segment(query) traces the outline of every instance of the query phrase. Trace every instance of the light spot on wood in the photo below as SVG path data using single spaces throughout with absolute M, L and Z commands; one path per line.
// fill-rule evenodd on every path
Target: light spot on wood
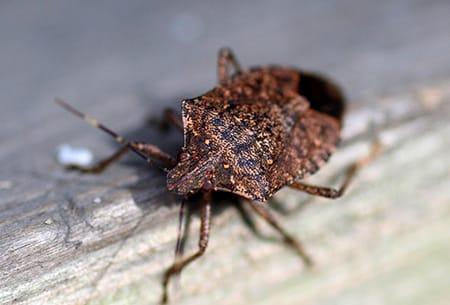
M 425 88 L 420 91 L 419 94 L 420 100 L 423 105 L 426 109 L 431 110 L 435 108 L 442 102 L 444 95 L 444 94 L 440 88 L 436 88 L 430 87 L 429 88 Z
M 0 190 L 5 189 L 3 190 L 8 189 L 12 188 L 12 182 L 7 180 L 3 180 L 5 181 L 0 181 Z
M 63 144 L 58 147 L 57 156 L 58 162 L 63 165 L 89 166 L 93 161 L 93 156 L 90 150 L 86 148 L 80 147 L 74 147 L 67 144 Z

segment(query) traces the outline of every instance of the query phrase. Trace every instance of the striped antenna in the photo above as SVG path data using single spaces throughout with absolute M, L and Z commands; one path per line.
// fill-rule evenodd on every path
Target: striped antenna
M 112 130 L 101 123 L 94 118 L 83 113 L 76 109 L 72 106 L 61 99 L 57 98 L 56 97 L 55 102 L 60 106 L 71 113 L 87 122 L 90 125 L 103 131 L 111 136 L 114 140 L 120 144 L 125 145 L 140 157 L 148 162 L 148 163 L 153 165 L 152 160 L 140 151 L 133 146 L 132 143 Z

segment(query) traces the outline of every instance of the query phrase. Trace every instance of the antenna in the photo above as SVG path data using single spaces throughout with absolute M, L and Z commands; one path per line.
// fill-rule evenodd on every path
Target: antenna
M 72 106 L 61 99 L 57 98 L 54 100 L 57 104 L 69 112 L 82 119 L 90 125 L 94 127 L 103 131 L 111 136 L 114 140 L 120 144 L 125 145 L 140 157 L 146 161 L 150 164 L 155 165 L 151 158 L 143 153 L 133 145 L 133 143 L 104 125 L 94 118 L 81 112 Z M 161 168 L 165 171 L 168 170 Z

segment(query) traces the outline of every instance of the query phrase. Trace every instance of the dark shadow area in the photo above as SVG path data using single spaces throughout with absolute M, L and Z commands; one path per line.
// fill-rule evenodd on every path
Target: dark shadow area
M 283 216 L 288 216 L 289 214 L 303 210 L 308 205 L 312 203 L 313 203 L 315 197 L 299 192 L 299 196 L 303 196 L 304 198 L 303 200 L 299 201 L 296 207 L 290 209 L 284 206 L 283 203 L 275 198 L 271 198 L 268 203 L 273 211 Z
M 225 210 L 231 207 L 236 209 L 243 222 L 252 233 L 263 242 L 271 242 L 278 243 L 290 250 L 292 249 L 287 245 L 282 245 L 287 242 L 278 236 L 274 237 L 272 235 L 278 235 L 278 233 L 274 231 L 270 236 L 263 234 L 254 221 L 254 217 L 259 217 L 252 210 L 248 208 L 245 200 L 238 196 L 231 193 L 223 192 L 214 192 L 212 200 L 212 220 L 214 223 L 214 218 Z M 183 233 L 181 241 L 182 243 L 181 247 L 184 252 L 184 246 L 189 238 L 198 239 L 199 232 L 193 231 L 193 236 L 189 236 L 190 232 L 191 216 L 199 217 L 200 206 L 202 195 L 200 194 L 195 194 L 190 197 L 187 203 L 187 209 L 185 220 L 185 229 Z M 272 205 L 272 200 L 271 200 L 265 204 Z M 301 257 L 302 261 L 307 265 L 306 261 Z M 212 235 L 211 238 L 215 238 Z
M 320 74 L 313 72 L 302 72 L 300 77 L 299 94 L 307 98 L 310 103 L 311 108 L 320 112 L 325 113 L 338 119 L 341 123 L 345 109 L 345 97 L 339 86 L 328 78 Z

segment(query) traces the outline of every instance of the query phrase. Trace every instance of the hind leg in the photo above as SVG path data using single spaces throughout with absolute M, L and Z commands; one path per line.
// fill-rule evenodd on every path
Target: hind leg
M 347 169 L 344 181 L 339 189 L 312 185 L 300 182 L 295 182 L 290 185 L 291 188 L 308 193 L 309 194 L 323 197 L 327 198 L 334 199 L 341 197 L 347 189 L 349 185 L 359 170 L 371 162 L 381 153 L 382 147 L 380 142 L 376 141 L 372 144 L 371 150 L 368 156 L 359 160 L 354 163 Z

